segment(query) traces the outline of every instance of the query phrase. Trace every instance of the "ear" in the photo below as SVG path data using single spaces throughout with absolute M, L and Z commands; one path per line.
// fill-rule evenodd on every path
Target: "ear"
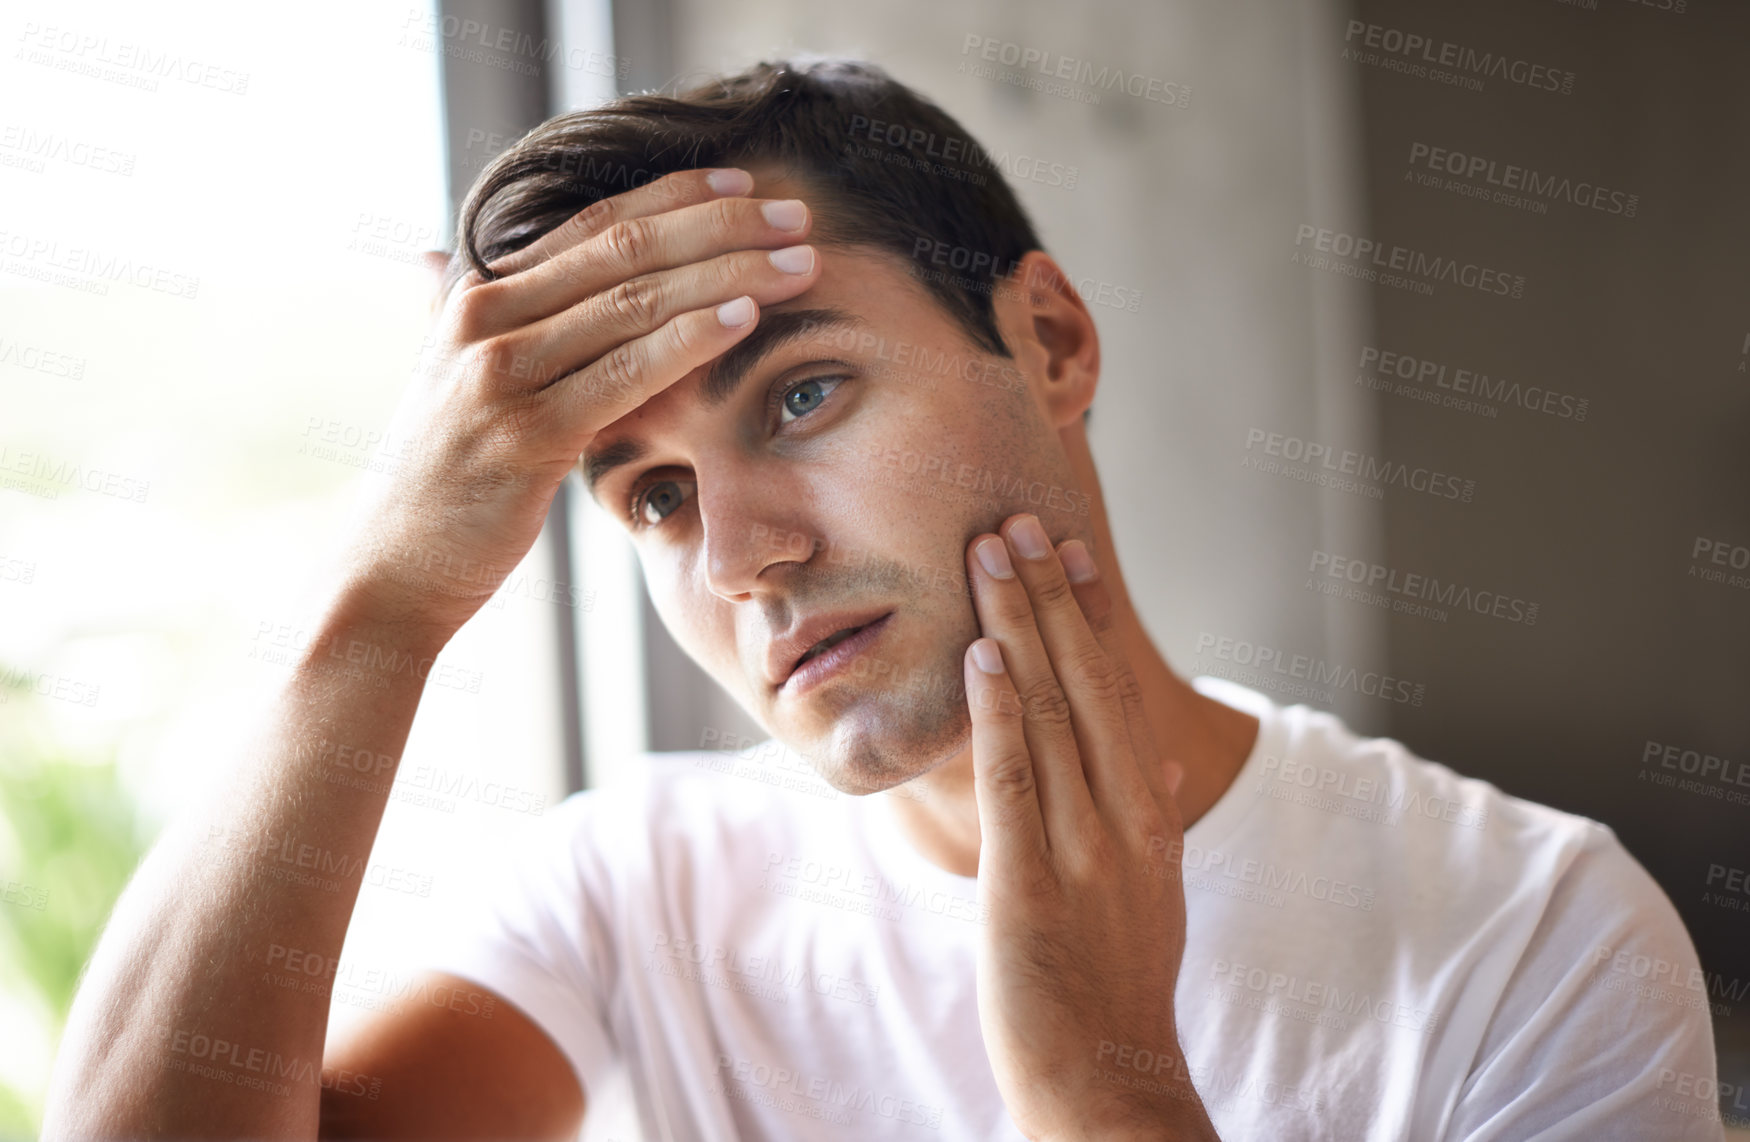
M 1093 319 L 1072 281 L 1049 254 L 1037 249 L 1026 253 L 1010 274 L 995 285 L 993 300 L 997 325 L 1025 372 L 1043 379 L 1043 387 L 1037 394 L 1054 429 L 1078 425 L 1083 412 L 1090 406 L 1099 377 L 1100 349 Z

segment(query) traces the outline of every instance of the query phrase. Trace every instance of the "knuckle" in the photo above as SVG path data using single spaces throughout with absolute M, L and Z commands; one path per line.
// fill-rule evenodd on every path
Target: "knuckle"
M 606 398 L 617 399 L 635 391 L 643 371 L 642 352 L 630 342 L 616 347 L 599 360 L 597 366 L 598 394 Z
M 1035 778 L 1030 759 L 1025 756 L 1008 756 L 1000 759 L 991 766 L 987 775 L 987 782 L 992 791 L 1004 799 L 1021 800 L 1035 795 Z
M 690 362 L 698 356 L 705 344 L 698 319 L 686 319 L 686 315 L 682 315 L 670 321 L 666 330 L 667 341 L 675 354 L 685 362 Z
M 478 379 L 491 386 L 507 387 L 518 373 L 523 357 L 519 347 L 508 337 L 491 337 L 479 343 L 474 352 Z
M 1104 643 L 1109 640 L 1115 630 L 1112 610 L 1109 597 L 1104 595 L 1083 608 L 1084 616 L 1091 631 Z
M 606 296 L 605 307 L 622 325 L 643 329 L 654 323 L 660 313 L 663 289 L 656 277 L 640 277 L 621 282 L 612 288 Z
M 699 168 L 689 168 L 669 172 L 645 184 L 646 195 L 657 200 L 668 201 L 680 196 L 707 193 L 707 187 L 704 181 L 705 171 Z
M 1075 680 L 1078 686 L 1097 701 L 1120 701 L 1124 693 L 1124 687 L 1120 676 L 1099 648 L 1078 648 L 1068 654 L 1065 666 L 1066 673 Z
M 1028 597 L 1024 588 L 1020 587 L 1016 581 L 1011 580 L 1009 585 L 1012 589 L 998 588 L 996 606 L 999 619 L 1008 630 L 1024 630 L 1036 624 L 1034 605 Z
M 1116 671 L 1118 692 L 1127 708 L 1134 708 L 1140 714 L 1142 698 L 1141 686 L 1134 671 L 1126 667 Z
M 700 266 L 712 291 L 734 290 L 745 293 L 756 282 L 760 271 L 772 269 L 765 252 L 745 252 L 726 257 L 715 258 Z
M 573 215 L 569 221 L 572 236 L 579 240 L 586 239 L 601 231 L 612 223 L 615 215 L 614 199 L 610 197 L 599 199 Z
M 1145 804 L 1136 806 L 1129 818 L 1125 840 L 1133 852 L 1164 859 L 1172 842 L 1173 831 L 1164 817 L 1152 804 L 1152 799 L 1145 799 Z
M 596 266 L 591 257 L 591 252 L 585 241 L 579 241 L 555 253 L 546 263 L 543 272 L 553 277 L 555 284 L 568 288 L 587 288 L 593 278 Z
M 629 271 L 641 268 L 645 260 L 651 253 L 655 244 L 655 236 L 649 221 L 643 218 L 634 218 L 617 222 L 607 228 L 601 235 L 602 243 L 607 253 L 620 267 Z
M 1047 577 L 1035 586 L 1034 591 L 1038 604 L 1043 608 L 1056 608 L 1075 604 L 1073 588 L 1061 574 Z
M 745 198 L 728 198 L 714 200 L 710 206 L 711 213 L 709 224 L 715 231 L 729 233 L 744 229 L 751 216 L 757 215 L 758 207 L 756 203 Z
M 1026 716 L 1038 724 L 1045 726 L 1066 726 L 1070 724 L 1070 708 L 1067 698 L 1062 689 L 1054 679 L 1048 679 L 1029 686 L 1021 696 Z
M 455 331 L 463 341 L 478 341 L 488 336 L 493 324 L 494 316 L 502 307 L 503 278 L 490 281 L 481 280 L 477 271 L 472 270 L 462 280 L 454 296 Z
M 685 169 L 671 172 L 646 184 L 649 196 L 660 201 L 675 204 L 698 200 L 710 194 L 708 185 L 705 181 L 706 171 L 699 169 Z
M 1095 707 L 1110 707 L 1122 712 L 1123 692 L 1118 677 L 1108 669 L 1085 674 L 1079 678 L 1079 686 Z

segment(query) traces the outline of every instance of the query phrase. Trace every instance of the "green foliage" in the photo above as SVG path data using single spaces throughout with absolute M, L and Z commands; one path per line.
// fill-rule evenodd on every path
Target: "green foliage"
M 82 972 L 115 902 L 150 844 L 132 800 L 119 781 L 113 757 L 81 758 L 49 741 L 31 694 L 12 691 L 0 707 L 0 831 L 11 835 L 0 849 L 5 863 L 0 872 L 0 982 L 12 995 L 50 1013 L 57 1043 Z M 19 1091 L 0 1083 L 0 1137 L 35 1137 L 39 1127 L 43 1091 Z

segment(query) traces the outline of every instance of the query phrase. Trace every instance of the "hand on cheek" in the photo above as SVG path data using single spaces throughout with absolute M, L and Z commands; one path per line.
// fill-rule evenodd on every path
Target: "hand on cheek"
M 981 831 L 978 890 L 991 915 L 979 951 L 978 985 L 981 1026 L 1001 1092 L 1016 1124 L 1031 1138 L 1103 1137 L 1102 1124 L 1135 1123 L 1137 1115 L 1214 1136 L 1183 1064 L 1172 1003 L 1185 940 L 1185 903 L 1180 877 L 1181 821 L 1142 710 L 1136 680 L 1116 649 L 1110 595 L 1080 540 L 1054 548 L 1035 516 L 1006 519 L 1001 534 L 976 536 L 967 547 L 967 567 L 982 635 L 968 648 L 963 665 L 971 720 L 976 794 Z M 1152 1060 L 1149 1075 L 1119 1074 L 1118 1058 Z

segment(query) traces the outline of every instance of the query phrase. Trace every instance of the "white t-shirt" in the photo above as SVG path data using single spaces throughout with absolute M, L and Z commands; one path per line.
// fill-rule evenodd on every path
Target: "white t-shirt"
M 1210 677 L 1195 678 L 1198 691 L 1260 717 L 1260 735 L 1235 782 L 1184 837 L 1188 938 L 1175 1000 L 1190 1075 L 1221 1137 L 1233 1140 L 1722 1140 L 1707 992 L 1691 940 L 1667 897 L 1605 825 L 1524 800 L 1416 757 L 1394 739 L 1359 739 L 1335 716 Z M 779 743 L 728 753 L 650 754 L 619 787 L 588 791 L 557 805 L 492 883 L 494 899 L 463 916 L 423 962 L 494 989 L 541 1026 L 571 1062 L 586 1092 L 628 1080 L 647 1139 L 1021 1139 L 1002 1104 L 982 1042 L 975 993 L 975 947 L 985 919 L 974 881 L 931 865 L 899 831 L 890 796 L 841 796 Z M 1096 1061 L 1114 1082 L 1155 1082 L 1152 1059 L 1116 1048 Z

